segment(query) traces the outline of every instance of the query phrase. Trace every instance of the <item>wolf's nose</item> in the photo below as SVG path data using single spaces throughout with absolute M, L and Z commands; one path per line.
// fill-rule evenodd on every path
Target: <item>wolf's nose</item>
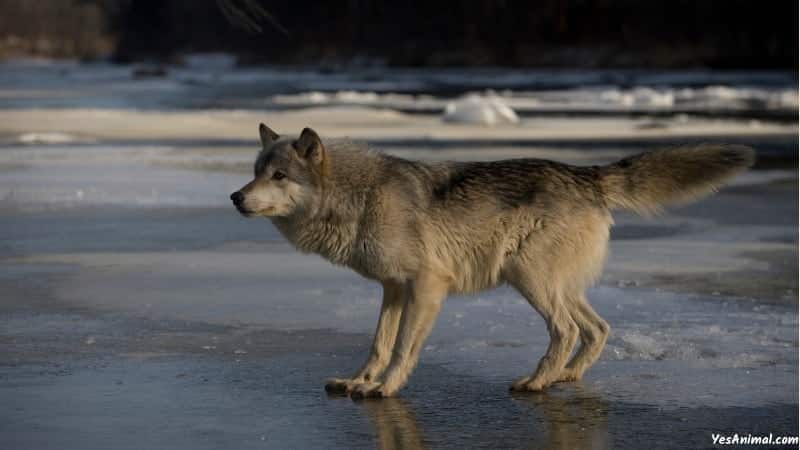
M 237 191 L 230 195 L 230 198 L 234 204 L 234 205 L 239 206 L 244 200 L 244 196 L 241 191 Z

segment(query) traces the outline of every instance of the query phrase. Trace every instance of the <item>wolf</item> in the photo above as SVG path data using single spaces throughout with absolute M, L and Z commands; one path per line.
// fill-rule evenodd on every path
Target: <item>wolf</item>
M 542 159 L 519 159 L 485 162 L 418 162 L 376 152 L 361 144 L 323 139 L 308 127 L 296 137 L 282 137 L 262 123 L 259 127 L 261 149 L 254 164 L 254 179 L 229 196 L 238 212 L 247 217 L 266 217 L 299 251 L 315 253 L 381 284 L 383 295 L 377 327 L 370 352 L 363 366 L 350 378 L 330 378 L 324 387 L 330 392 L 350 395 L 354 399 L 394 396 L 406 383 L 447 295 L 478 292 L 505 283 L 515 288 L 545 320 L 551 341 L 533 373 L 510 384 L 513 391 L 541 391 L 554 383 L 579 380 L 600 355 L 611 329 L 591 307 L 584 292 L 599 276 L 606 258 L 613 210 L 628 209 L 645 216 L 657 213 L 665 206 L 698 199 L 717 190 L 723 183 L 754 164 L 754 150 L 745 146 L 706 144 L 646 152 L 603 166 L 580 167 Z M 570 359 L 578 340 L 581 345 Z

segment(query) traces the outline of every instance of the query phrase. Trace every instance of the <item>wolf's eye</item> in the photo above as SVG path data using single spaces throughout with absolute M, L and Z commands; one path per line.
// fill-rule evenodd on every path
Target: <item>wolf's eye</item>
M 279 171 L 275 171 L 273 174 L 272 178 L 275 180 L 279 180 L 278 181 L 283 179 L 287 177 L 286 176 L 283 172 Z

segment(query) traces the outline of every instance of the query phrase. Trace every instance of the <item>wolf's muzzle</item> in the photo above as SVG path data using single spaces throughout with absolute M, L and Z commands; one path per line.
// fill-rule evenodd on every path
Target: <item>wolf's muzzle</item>
M 244 194 L 240 191 L 236 191 L 230 195 L 230 198 L 233 203 L 236 207 L 240 207 L 244 201 Z

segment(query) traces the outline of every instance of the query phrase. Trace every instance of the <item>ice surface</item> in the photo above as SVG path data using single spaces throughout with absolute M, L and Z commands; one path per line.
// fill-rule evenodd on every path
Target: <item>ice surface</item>
M 171 162 L 177 158 L 172 147 L 156 147 L 72 146 L 48 145 L 44 146 L 17 146 L 7 147 L 0 151 L 0 166 L 13 167 L 17 169 L 0 171 L 0 207 L 16 207 L 26 210 L 49 209 L 68 209 L 91 206 L 193 206 L 228 205 L 227 195 L 242 186 L 245 177 L 226 173 L 201 172 L 171 167 Z M 199 154 L 189 161 L 189 165 L 223 165 L 228 159 Z M 246 163 L 244 157 L 236 162 Z M 252 154 L 248 154 L 247 159 L 252 161 Z
M 207 70 L 211 70 L 221 72 L 229 72 L 236 66 L 237 60 L 236 56 L 225 53 L 218 52 L 216 53 L 192 53 L 181 56 L 182 65 L 187 68 L 200 71 Z
M 371 333 L 379 307 L 380 289 L 345 270 L 335 268 L 316 257 L 300 255 L 286 247 L 277 246 L 258 253 L 236 251 L 44 255 L 24 259 L 27 264 L 76 264 L 84 268 L 62 284 L 55 294 L 61 301 L 104 309 L 119 309 L 154 319 L 174 319 L 257 328 L 300 330 L 330 328 L 349 333 Z M 587 382 L 595 389 L 606 390 L 609 397 L 664 407 L 754 405 L 767 401 L 781 401 L 793 382 L 789 370 L 797 364 L 797 316 L 782 307 L 735 302 L 642 289 L 623 289 L 601 286 L 588 291 L 594 308 L 612 325 L 613 331 L 602 358 Z M 426 363 L 442 364 L 450 370 L 489 379 L 514 377 L 531 370 L 536 358 L 545 350 L 548 337 L 543 321 L 515 291 L 505 288 L 470 296 L 450 298 L 445 304 L 434 332 L 421 356 Z M 634 381 L 643 374 L 671 387 L 663 391 L 641 392 Z M 713 385 L 683 382 L 688 373 L 695 377 L 719 377 Z M 772 374 L 758 379 L 758 374 Z
M 168 153 L 169 149 L 156 147 L 147 148 L 71 147 L 54 147 L 36 148 L 26 147 L 0 152 L 0 164 L 22 165 L 18 170 L 0 172 L 0 207 L 16 207 L 27 210 L 46 209 L 67 209 L 84 206 L 219 206 L 229 204 L 228 195 L 247 181 L 240 175 L 168 168 L 169 155 L 164 166 L 154 165 L 155 155 Z M 199 161 L 208 161 L 200 156 Z

